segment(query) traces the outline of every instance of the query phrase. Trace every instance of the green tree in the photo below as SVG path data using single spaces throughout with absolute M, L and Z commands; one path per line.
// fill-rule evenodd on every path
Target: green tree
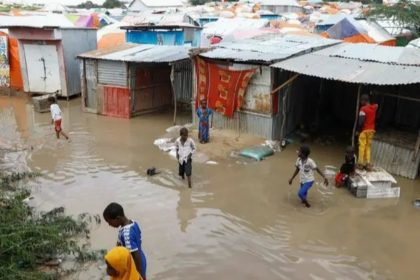
M 107 0 L 103 3 L 103 7 L 108 9 L 115 8 L 119 8 L 123 6 L 123 4 L 118 0 Z
M 418 34 L 420 30 L 420 5 L 418 2 L 410 0 L 401 0 L 394 5 L 390 6 L 380 5 L 374 5 L 372 9 L 368 12 L 368 16 L 375 19 L 384 18 L 392 21 L 399 26 L 403 26 L 403 27 L 413 31 L 413 32 Z
M 98 8 L 99 6 L 95 4 L 91 1 L 87 1 L 85 2 L 78 5 L 77 4 L 77 8 L 87 9 Z

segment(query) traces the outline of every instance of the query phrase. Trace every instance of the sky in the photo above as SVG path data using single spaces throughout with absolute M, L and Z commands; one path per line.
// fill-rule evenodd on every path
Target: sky
M 0 2 L 7 3 L 29 4 L 34 4 L 32 3 L 40 4 L 57 3 L 67 5 L 76 5 L 87 1 L 85 0 L 0 0 Z M 101 4 L 105 1 L 103 0 L 90 0 L 94 3 L 99 4 Z

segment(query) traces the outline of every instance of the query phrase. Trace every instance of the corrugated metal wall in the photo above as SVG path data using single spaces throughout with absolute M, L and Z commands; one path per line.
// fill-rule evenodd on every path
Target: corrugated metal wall
M 127 30 L 126 35 L 126 41 L 129 43 L 145 44 L 162 45 L 184 45 L 184 31 L 137 31 Z
M 233 118 L 229 118 L 222 115 L 216 112 L 214 113 L 213 122 L 213 126 L 216 128 L 225 129 L 229 129 L 246 133 L 263 137 L 267 139 L 272 139 L 272 119 L 270 115 L 263 115 L 247 112 L 239 111 L 235 111 Z
M 182 103 L 191 104 L 192 96 L 192 62 L 189 60 L 181 62 L 173 64 L 174 70 L 174 90 L 176 94 L 177 101 Z
M 127 68 L 125 62 L 99 60 L 98 63 L 98 83 L 106 85 L 114 85 L 118 86 L 127 87 Z
M 270 114 L 272 112 L 271 91 L 271 69 L 265 66 L 260 68 L 259 68 L 253 76 L 248 85 L 244 99 L 244 103 L 241 107 L 241 109 L 254 112 L 266 114 Z
M 412 179 L 416 178 L 418 174 L 420 161 L 420 154 L 414 159 L 414 149 L 412 148 L 410 149 L 394 145 L 378 140 L 374 140 L 372 144 L 372 161 L 377 165 L 383 168 L 389 172 L 393 174 Z
M 165 107 L 173 103 L 173 97 L 171 89 L 170 76 L 171 69 L 169 65 L 163 64 L 152 66 L 147 66 L 136 64 L 130 65 L 130 88 L 132 96 L 132 107 L 131 109 L 133 113 L 140 113 L 154 111 Z
M 61 29 L 60 31 L 62 34 L 62 44 L 64 52 L 64 58 L 66 70 L 67 94 L 69 96 L 75 95 L 81 93 L 80 72 L 79 64 L 76 58 L 77 55 L 91 50 L 95 50 L 97 46 L 96 30 L 90 29 Z

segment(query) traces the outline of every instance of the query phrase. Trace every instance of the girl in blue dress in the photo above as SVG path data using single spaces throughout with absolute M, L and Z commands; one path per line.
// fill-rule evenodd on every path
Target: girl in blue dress
M 204 98 L 200 103 L 201 106 L 197 109 L 197 114 L 199 122 L 199 132 L 198 136 L 200 143 L 204 144 L 209 142 L 209 124 L 210 118 L 213 113 L 213 111 L 207 107 L 207 102 Z

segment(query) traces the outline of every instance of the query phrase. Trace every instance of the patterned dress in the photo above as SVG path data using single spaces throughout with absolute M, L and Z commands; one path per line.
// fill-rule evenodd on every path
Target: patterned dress
M 209 123 L 210 117 L 213 113 L 213 111 L 212 110 L 208 108 L 204 109 L 200 107 L 197 110 L 197 114 L 199 121 L 199 140 L 206 143 L 209 141 Z

